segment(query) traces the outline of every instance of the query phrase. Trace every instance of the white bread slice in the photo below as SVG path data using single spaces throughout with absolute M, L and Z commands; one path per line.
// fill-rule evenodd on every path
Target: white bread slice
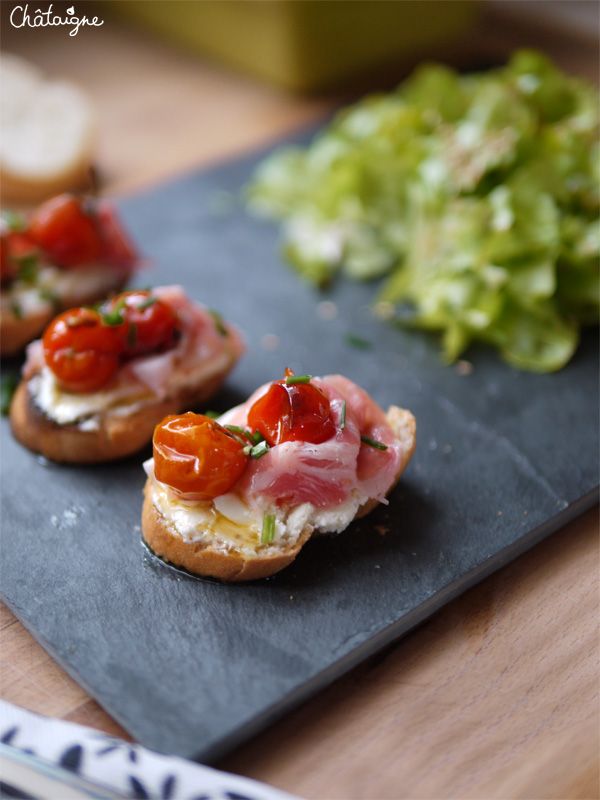
M 92 103 L 83 91 L 67 81 L 48 80 L 39 69 L 25 60 L 10 54 L 0 56 L 0 180 L 3 203 L 36 203 L 68 189 L 89 188 L 97 124 Z
M 282 545 L 257 545 L 254 552 L 230 550 L 226 551 L 219 546 L 218 535 L 213 534 L 214 544 L 203 541 L 186 542 L 173 526 L 164 516 L 153 501 L 154 478 L 149 476 L 144 491 L 145 496 L 142 513 L 142 535 L 145 542 L 155 554 L 176 566 L 203 577 L 212 577 L 228 582 L 248 581 L 271 576 L 290 564 L 313 533 L 318 532 L 309 526 L 304 527 L 293 543 Z M 416 443 L 416 421 L 413 415 L 407 410 L 393 406 L 388 409 L 386 419 L 403 446 L 400 466 L 388 493 L 393 489 L 413 455 Z M 369 500 L 358 509 L 355 518 L 365 516 L 378 505 L 378 500 Z

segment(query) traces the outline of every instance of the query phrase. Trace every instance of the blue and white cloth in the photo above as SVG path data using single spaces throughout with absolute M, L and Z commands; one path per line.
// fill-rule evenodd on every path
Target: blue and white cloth
M 150 798 L 158 800 L 300 800 L 294 796 L 258 782 L 223 772 L 176 757 L 163 756 L 138 745 L 105 735 L 94 729 L 57 719 L 40 716 L 0 700 L 0 796 L 57 800 L 80 797 L 113 798 Z

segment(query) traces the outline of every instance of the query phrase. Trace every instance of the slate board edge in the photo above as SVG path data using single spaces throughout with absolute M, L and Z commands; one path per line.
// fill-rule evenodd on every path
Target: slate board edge
M 426 601 L 334 663 L 248 723 L 237 728 L 209 747 L 191 752 L 164 753 L 208 764 L 214 762 L 264 729 L 377 652 L 396 641 L 424 622 L 444 606 L 548 537 L 599 503 L 599 488 L 595 487 L 552 518 L 532 530 L 470 571 L 440 590 Z M 91 696 L 138 742 L 143 744 L 143 736 L 138 737 L 134 726 L 122 718 L 117 710 L 104 705 L 95 692 L 54 648 L 39 635 L 35 629 L 12 603 L 0 591 L 0 598 L 32 636 L 65 671 L 69 676 Z

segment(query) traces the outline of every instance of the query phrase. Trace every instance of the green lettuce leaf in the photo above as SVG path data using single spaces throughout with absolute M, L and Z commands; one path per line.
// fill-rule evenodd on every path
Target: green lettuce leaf
M 566 75 L 541 53 L 519 50 L 504 68 L 463 76 L 443 65 L 425 64 L 393 92 L 371 96 L 340 112 L 309 146 L 277 150 L 259 166 L 245 193 L 250 210 L 283 221 L 283 255 L 304 278 L 320 286 L 333 280 L 340 271 L 353 280 L 387 277 L 377 299 L 396 305 L 400 323 L 441 332 L 444 359 L 454 361 L 474 340 L 497 346 L 505 359 L 519 368 L 547 372 L 562 367 L 574 353 L 581 324 L 597 323 L 600 315 L 600 180 L 599 103 L 597 91 L 583 81 Z

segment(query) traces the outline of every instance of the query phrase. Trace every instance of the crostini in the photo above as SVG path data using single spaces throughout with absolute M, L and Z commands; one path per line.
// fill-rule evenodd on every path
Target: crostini
M 22 380 L 17 388 L 10 407 L 10 422 L 15 437 L 27 447 L 53 461 L 82 464 L 114 460 L 134 453 L 150 442 L 155 427 L 165 416 L 207 401 L 217 391 L 245 348 L 238 331 L 215 313 L 191 301 L 180 286 L 126 292 L 114 297 L 95 310 L 90 308 L 77 308 L 61 313 L 46 329 L 42 338 L 28 345 Z
M 157 428 L 153 437 L 153 457 L 144 464 L 147 475 L 142 516 L 142 539 L 156 555 L 195 574 L 232 582 L 269 577 L 290 564 L 313 533 L 337 533 L 387 499 L 412 456 L 416 441 L 416 421 L 409 411 L 393 406 L 385 413 L 364 390 L 339 374 L 318 378 L 294 375 L 287 369 L 285 378 L 261 387 L 244 403 L 216 420 L 194 413 L 168 416 Z
M 29 217 L 9 212 L 2 213 L 0 233 L 1 278 L 0 293 L 0 351 L 3 356 L 15 355 L 40 334 L 58 311 L 81 305 L 93 304 L 124 287 L 139 263 L 139 256 L 110 204 L 63 193 L 40 205 Z

